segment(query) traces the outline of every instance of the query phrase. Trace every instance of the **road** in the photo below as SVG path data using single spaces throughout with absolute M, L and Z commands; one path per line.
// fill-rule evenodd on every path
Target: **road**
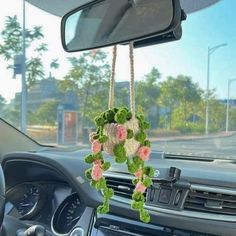
M 210 138 L 190 140 L 162 141 L 158 141 L 152 142 L 152 149 L 155 150 L 173 153 L 176 154 L 186 154 L 191 155 L 204 156 L 218 158 L 232 158 L 236 159 L 236 134 L 233 135 L 228 137 L 226 137 Z

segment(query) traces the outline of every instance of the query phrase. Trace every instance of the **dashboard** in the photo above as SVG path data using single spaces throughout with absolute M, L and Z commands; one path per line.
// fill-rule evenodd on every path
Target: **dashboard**
M 42 182 L 31 182 L 29 183 L 25 182 L 17 185 L 12 188 L 9 188 L 6 194 L 6 198 L 7 200 L 5 208 L 5 214 L 6 214 L 21 220 L 31 222 L 38 222 L 43 225 L 47 227 L 47 229 L 52 231 L 57 234 L 65 234 L 69 232 L 75 225 L 81 216 L 85 208 L 83 204 L 81 204 L 80 199 L 78 194 L 72 190 L 72 188 L 65 184 L 58 183 Z
M 81 200 L 78 192 L 66 181 L 64 176 L 51 166 L 36 162 L 28 161 L 19 159 L 11 162 L 6 165 L 5 167 L 6 189 L 7 187 L 6 196 L 5 215 L 11 216 L 24 222 L 30 225 L 40 224 L 55 235 L 66 235 L 71 231 L 80 219 L 85 210 L 85 204 Z
M 42 224 L 55 235 L 69 235 L 116 236 L 125 235 L 146 236 L 159 235 L 174 236 L 190 236 L 235 235 L 236 229 L 236 187 L 235 162 L 231 161 L 211 160 L 195 160 L 185 157 L 181 159 L 165 156 L 161 153 L 153 153 L 151 157 L 151 163 L 155 168 L 159 179 L 165 179 L 171 166 L 181 170 L 180 180 L 173 184 L 167 184 L 161 185 L 157 183 L 147 191 L 147 201 L 146 208 L 150 211 L 152 220 L 151 224 L 144 224 L 139 221 L 137 212 L 130 209 L 130 193 L 126 191 L 130 185 L 132 178 L 121 165 L 113 165 L 112 169 L 105 174 L 109 185 L 115 186 L 115 195 L 111 202 L 110 213 L 105 215 L 96 214 L 96 208 L 102 200 L 102 194 L 91 188 L 83 173 L 89 167 L 83 160 L 90 150 L 83 150 L 72 152 L 67 152 L 54 149 L 49 149 L 35 153 L 12 153 L 5 156 L 2 162 L 7 188 L 5 213 L 29 224 Z M 83 234 L 78 234 L 76 230 L 82 230 Z

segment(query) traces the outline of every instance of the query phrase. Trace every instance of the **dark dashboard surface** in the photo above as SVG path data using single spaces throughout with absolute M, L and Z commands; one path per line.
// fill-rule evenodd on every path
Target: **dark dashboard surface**
M 41 222 L 51 227 L 52 222 L 57 223 L 52 217 L 63 202 L 68 198 L 70 203 L 77 204 L 80 208 L 63 221 L 67 223 L 68 219 L 72 220 L 77 218 L 77 221 L 83 222 L 84 212 L 91 217 L 91 222 L 85 227 L 86 232 L 90 232 L 91 228 L 91 224 L 94 224 L 93 211 L 102 199 L 100 193 L 90 187 L 89 183 L 84 176 L 84 172 L 88 167 L 83 160 L 85 156 L 89 153 L 89 150 L 84 150 L 69 152 L 53 149 L 49 149 L 44 151 L 36 153 L 13 153 L 5 156 L 2 163 L 6 180 L 8 195 L 7 213 L 14 214 L 18 217 L 24 220 L 33 220 Z M 205 160 L 199 161 L 186 159 L 163 158 L 163 153 L 153 153 L 150 161 L 157 171 L 160 178 L 166 176 L 170 167 L 173 166 L 182 170 L 181 181 L 187 181 L 194 189 L 188 188 L 192 195 L 200 192 L 199 188 L 209 192 L 209 196 L 214 192 L 223 196 L 230 197 L 234 197 L 236 186 L 235 164 L 233 161 L 211 160 Z M 152 223 L 147 227 L 164 227 L 168 232 L 172 230 L 187 230 L 190 236 L 192 231 L 206 233 L 214 235 L 235 235 L 236 225 L 236 213 L 229 214 L 218 212 L 206 212 L 199 210 L 173 209 L 156 204 L 153 206 L 147 206 L 151 213 L 152 217 Z M 103 226 L 103 231 L 110 230 L 105 222 L 110 220 L 117 221 L 117 220 L 134 221 L 132 224 L 143 225 L 137 221 L 139 215 L 130 209 L 128 199 L 118 197 L 111 200 L 111 214 L 106 216 L 97 216 L 97 222 L 101 222 Z M 107 173 L 108 177 L 130 179 L 130 176 L 126 173 L 126 169 L 121 165 L 114 165 L 111 171 Z M 69 227 L 66 229 L 57 229 L 62 235 L 74 227 Z M 63 216 L 59 209 L 57 215 Z M 13 192 L 17 190 L 19 197 Z M 100 235 L 97 231 L 92 235 Z M 35 207 L 34 212 L 30 211 Z

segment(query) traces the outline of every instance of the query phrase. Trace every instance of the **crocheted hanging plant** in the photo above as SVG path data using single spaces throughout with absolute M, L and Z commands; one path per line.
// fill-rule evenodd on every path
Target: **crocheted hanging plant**
M 107 187 L 106 179 L 103 174 L 106 171 L 111 167 L 111 163 L 104 158 L 102 151 L 105 151 L 113 157 L 116 163 L 125 163 L 130 174 L 134 175 L 134 179 L 132 181 L 135 187 L 132 196 L 132 201 L 131 205 L 132 209 L 139 211 L 140 220 L 144 222 L 150 222 L 150 215 L 144 208 L 146 189 L 152 185 L 152 178 L 154 174 L 154 169 L 150 166 L 145 166 L 145 162 L 148 161 L 151 152 L 150 143 L 145 132 L 149 128 L 149 124 L 144 119 L 144 115 L 134 115 L 134 108 L 132 112 L 124 106 L 119 108 L 111 108 L 108 110 L 95 117 L 95 123 L 97 128 L 96 132 L 90 134 L 90 141 L 92 145 L 92 153 L 85 158 L 86 163 L 92 164 L 92 167 L 86 170 L 86 177 L 89 179 L 92 186 L 101 191 L 104 197 L 103 202 L 104 203 L 97 208 L 98 213 L 103 214 L 109 212 L 109 200 L 114 196 L 114 190 Z M 131 98 L 132 102 L 132 107 L 134 107 L 134 102 Z

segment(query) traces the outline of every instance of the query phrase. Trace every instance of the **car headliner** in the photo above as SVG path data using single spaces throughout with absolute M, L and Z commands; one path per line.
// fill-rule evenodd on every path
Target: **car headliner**
M 47 12 L 57 16 L 61 17 L 71 10 L 72 10 L 86 3 L 94 1 L 95 0 L 42 0 L 26 0 L 26 1 L 35 6 Z M 180 0 L 182 8 L 184 9 L 187 14 L 191 13 L 207 7 L 220 1 L 218 0 Z

